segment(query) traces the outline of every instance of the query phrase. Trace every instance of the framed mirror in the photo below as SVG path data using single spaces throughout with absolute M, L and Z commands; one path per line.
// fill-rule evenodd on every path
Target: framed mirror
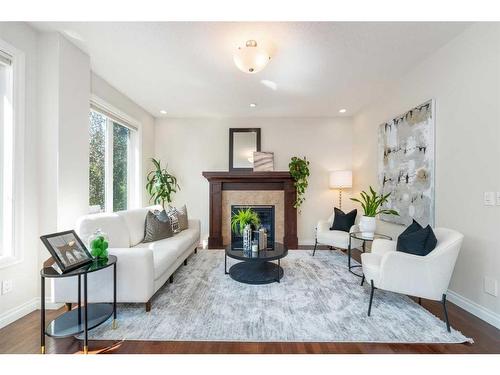
M 229 171 L 253 171 L 253 153 L 261 150 L 260 128 L 229 128 Z

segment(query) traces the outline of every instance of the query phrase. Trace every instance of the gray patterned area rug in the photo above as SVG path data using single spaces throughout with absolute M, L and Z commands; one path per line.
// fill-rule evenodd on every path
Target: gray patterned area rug
M 165 285 L 153 299 L 151 312 L 145 313 L 144 305 L 118 304 L 118 327 L 113 331 L 110 321 L 89 332 L 89 338 L 96 340 L 220 341 L 278 342 L 373 342 L 396 343 L 460 343 L 472 341 L 453 328 L 451 333 L 446 332 L 445 323 L 406 296 L 376 290 L 371 318 L 367 316 L 370 287 L 366 284 L 360 287 L 360 279 L 348 272 L 346 255 L 335 251 L 320 251 L 312 258 L 311 251 L 293 250 L 280 262 L 285 272 L 282 282 L 265 285 L 248 285 L 239 283 L 224 274 L 224 251 L 204 250 L 191 257 L 187 266 L 181 266 L 174 276 L 174 283 Z M 228 267 L 237 261 L 228 258 Z

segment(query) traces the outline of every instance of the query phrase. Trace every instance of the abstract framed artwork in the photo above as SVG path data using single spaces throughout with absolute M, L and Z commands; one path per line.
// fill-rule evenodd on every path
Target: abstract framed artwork
M 398 224 L 409 225 L 413 218 L 422 225 L 434 225 L 434 194 L 435 172 L 435 105 L 434 100 L 430 100 L 420 105 L 415 107 L 379 126 L 378 135 L 378 177 L 380 190 L 383 194 L 392 193 L 384 207 L 398 211 L 399 216 L 391 215 L 381 215 L 382 220 Z

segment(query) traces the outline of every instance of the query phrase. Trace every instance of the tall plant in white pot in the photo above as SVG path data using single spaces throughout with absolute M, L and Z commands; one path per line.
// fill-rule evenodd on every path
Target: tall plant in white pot
M 376 228 L 376 216 L 380 214 L 390 214 L 399 216 L 398 212 L 391 209 L 381 209 L 381 207 L 388 199 L 390 193 L 385 195 L 381 194 L 379 196 L 371 186 L 369 187 L 370 193 L 363 191 L 360 193 L 361 199 L 353 198 L 350 199 L 354 201 L 360 203 L 364 211 L 364 214 L 360 220 L 359 227 L 363 237 L 369 238 L 373 238 Z

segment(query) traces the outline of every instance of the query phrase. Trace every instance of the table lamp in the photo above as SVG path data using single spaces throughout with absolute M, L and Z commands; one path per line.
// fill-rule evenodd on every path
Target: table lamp
M 335 171 L 331 171 L 329 175 L 329 187 L 332 189 L 339 189 L 339 209 L 342 209 L 341 205 L 342 195 L 342 189 L 352 188 L 352 171 L 348 170 L 339 170 Z

